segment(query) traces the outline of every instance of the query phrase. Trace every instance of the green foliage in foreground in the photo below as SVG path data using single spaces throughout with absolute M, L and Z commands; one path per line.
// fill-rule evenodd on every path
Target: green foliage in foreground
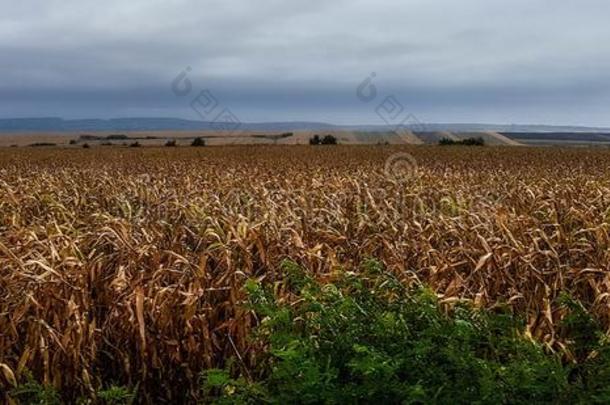
M 368 261 L 358 274 L 342 273 L 331 283 L 319 284 L 294 263 L 286 262 L 282 268 L 287 275 L 286 282 L 271 287 L 252 281 L 245 285 L 249 303 L 261 321 L 252 343 L 266 348 L 260 356 L 258 369 L 244 370 L 242 362 L 228 362 L 227 370 L 214 369 L 203 372 L 202 394 L 205 401 L 222 404 L 287 403 L 388 403 L 417 404 L 472 403 L 478 404 L 517 403 L 610 403 L 610 347 L 596 320 L 577 302 L 564 295 L 560 299 L 568 313 L 559 331 L 576 361 L 567 364 L 522 335 L 523 325 L 508 310 L 480 311 L 461 303 L 446 313 L 433 294 L 424 288 L 406 288 L 375 261 Z M 62 403 L 60 395 L 52 388 L 39 384 L 30 376 L 9 395 L 19 403 L 53 405 Z M 138 388 L 110 387 L 76 403 L 117 405 L 138 402 Z M 289 302 L 278 299 L 273 292 L 279 289 L 282 297 L 291 296 Z
M 407 289 L 372 260 L 365 265 L 361 275 L 346 274 L 332 284 L 319 285 L 293 264 L 285 263 L 284 269 L 289 275 L 288 286 L 296 298 L 291 305 L 278 301 L 268 289 L 254 282 L 247 284 L 248 296 L 254 309 L 262 319 L 256 339 L 268 345 L 267 356 L 261 362 L 260 378 L 231 377 L 229 370 L 210 370 L 204 374 L 203 392 L 216 403 L 371 403 L 610 403 L 610 356 L 608 348 L 601 340 L 597 323 L 576 303 L 566 298 L 565 304 L 571 311 L 565 326 L 566 333 L 573 333 L 574 352 L 583 358 L 577 365 L 563 365 L 558 357 L 544 352 L 541 347 L 521 336 L 522 325 L 507 311 L 481 312 L 460 304 L 445 315 L 433 294 L 425 289 Z
M 11 391 L 11 397 L 19 401 L 19 403 L 35 405 L 61 405 L 62 403 L 58 392 L 51 387 L 42 385 L 35 381 L 33 377 L 30 374 L 26 375 L 26 382 Z
M 31 375 L 28 375 L 25 382 L 10 392 L 11 397 L 20 404 L 37 405 L 60 405 L 64 403 L 61 399 L 59 393 L 51 387 L 43 385 L 35 381 Z M 97 392 L 95 401 L 85 398 L 80 398 L 76 403 L 80 405 L 89 404 L 114 405 L 131 405 L 135 399 L 135 392 L 125 387 L 113 385 L 106 389 L 103 389 Z

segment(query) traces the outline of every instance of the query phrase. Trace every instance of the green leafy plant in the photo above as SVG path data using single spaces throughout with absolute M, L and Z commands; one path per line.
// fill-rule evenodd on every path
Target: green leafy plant
M 105 405 L 128 405 L 132 404 L 135 398 L 135 393 L 127 387 L 113 385 L 106 389 L 100 390 L 97 394 L 98 399 Z
M 567 294 L 561 294 L 559 301 L 567 313 L 560 325 L 559 332 L 566 336 L 571 344 L 569 348 L 574 360 L 570 365 L 571 395 L 572 402 L 585 403 L 610 403 L 610 347 L 607 336 L 603 331 L 600 324 L 582 304 Z
M 61 405 L 62 403 L 58 392 L 52 387 L 47 385 L 43 385 L 37 382 L 30 373 L 26 373 L 26 381 L 11 391 L 10 392 L 10 396 L 22 404 L 39 405 Z
M 228 405 L 237 404 L 256 404 L 268 402 L 267 394 L 264 388 L 258 384 L 246 381 L 246 379 L 242 377 L 235 379 L 231 378 L 230 374 L 227 370 L 217 369 L 211 369 L 204 372 L 202 376 L 204 398 L 208 399 L 213 398 L 215 403 Z
M 332 282 L 318 283 L 293 262 L 285 262 L 281 268 L 286 275 L 285 286 L 295 298 L 290 302 L 278 300 L 269 287 L 252 281 L 245 285 L 250 304 L 262 319 L 255 338 L 269 347 L 260 363 L 264 367 L 258 382 L 250 382 L 242 376 L 235 379 L 230 377 L 229 369 L 208 374 L 205 386 L 223 387 L 215 391 L 221 400 L 257 401 L 263 398 L 272 403 L 510 403 L 554 402 L 561 401 L 569 395 L 568 371 L 557 356 L 545 353 L 540 346 L 518 334 L 523 326 L 507 309 L 493 312 L 479 311 L 464 304 L 456 306 L 446 313 L 432 292 L 422 287 L 407 288 L 377 262 L 369 259 L 358 274 L 340 273 Z M 255 384 L 256 389 L 249 390 L 250 384 Z

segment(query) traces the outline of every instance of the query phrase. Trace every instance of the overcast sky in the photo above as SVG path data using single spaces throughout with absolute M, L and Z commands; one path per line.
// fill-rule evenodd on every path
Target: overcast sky
M 104 1 L 38 0 L 16 1 L 0 0 L 0 117 L 60 116 L 65 118 L 149 116 L 199 119 L 188 103 L 204 88 L 243 122 L 305 120 L 338 123 L 383 123 L 374 110 L 390 94 L 409 112 L 425 122 L 472 122 L 610 125 L 610 2 L 606 0 L 395 0 L 256 0 L 176 0 L 108 0 Z M 365 103 L 356 97 L 357 86 L 373 72 L 377 98 Z M 172 80 L 188 66 L 192 92 L 178 97 L 171 89 Z

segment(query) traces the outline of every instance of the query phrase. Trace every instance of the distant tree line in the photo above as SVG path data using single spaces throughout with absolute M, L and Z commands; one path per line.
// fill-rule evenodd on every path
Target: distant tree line
M 58 145 L 56 143 L 44 142 L 37 142 L 35 143 L 30 144 L 27 146 L 34 147 L 43 147 L 54 146 Z
M 439 141 L 439 145 L 446 146 L 454 145 L 475 146 L 484 146 L 486 141 L 481 137 L 472 137 L 461 140 L 455 140 L 448 138 L 443 138 Z

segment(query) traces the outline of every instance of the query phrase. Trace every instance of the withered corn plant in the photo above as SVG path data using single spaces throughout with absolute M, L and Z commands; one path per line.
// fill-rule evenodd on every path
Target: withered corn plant
M 336 271 L 359 272 L 359 263 L 371 256 L 378 260 L 404 284 L 425 283 L 445 305 L 465 300 L 482 309 L 504 304 L 526 321 L 525 335 L 570 362 L 582 355 L 573 351 L 560 325 L 567 312 L 558 302 L 562 291 L 579 300 L 607 331 L 610 326 L 609 310 L 610 276 L 610 152 L 586 149 L 391 147 L 275 147 L 30 149 L 0 150 L 0 391 L 4 397 L 30 373 L 39 382 L 57 388 L 65 398 L 91 397 L 108 384 L 137 387 L 140 402 L 194 400 L 200 397 L 199 375 L 202 370 L 224 367 L 228 358 L 236 358 L 243 370 L 253 366 L 259 348 L 248 336 L 261 320 L 244 304 L 243 286 L 249 278 L 277 285 L 279 295 L 290 301 L 291 293 L 282 290 L 280 263 L 288 257 L 322 282 Z M 389 176 L 383 165 L 394 153 L 410 153 L 418 166 L 408 173 Z

